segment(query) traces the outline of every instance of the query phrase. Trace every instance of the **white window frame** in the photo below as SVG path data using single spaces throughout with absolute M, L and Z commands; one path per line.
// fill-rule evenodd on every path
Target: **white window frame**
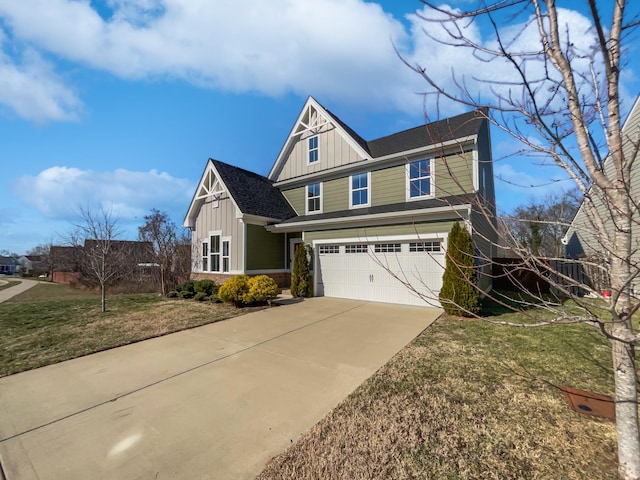
M 367 207 L 371 205 L 371 172 L 363 172 L 351 175 L 349 178 L 349 204 L 351 209 Z M 367 202 L 360 204 L 353 204 L 353 193 L 356 191 L 361 191 L 366 189 L 367 195 Z M 367 186 L 364 188 L 361 187 L 354 190 L 353 185 L 353 181 L 354 177 L 362 175 L 366 175 L 367 181 Z
M 315 214 L 322 213 L 323 209 L 323 182 L 315 182 L 305 186 L 305 214 Z M 309 208 L 309 199 L 310 201 L 309 192 L 309 186 L 319 184 L 319 194 L 317 198 L 319 199 L 319 209 L 310 211 Z M 317 197 L 311 197 L 315 199 Z
M 221 256 L 221 273 L 229 273 L 231 270 L 231 237 L 222 237 Z M 227 245 L 227 251 L 225 256 L 225 242 Z M 226 270 L 225 267 L 225 259 L 227 261 Z
M 222 231 L 214 231 L 209 233 L 208 237 L 209 259 L 209 272 L 217 273 L 221 273 L 222 263 Z M 218 247 L 218 251 L 216 252 L 213 251 L 213 244 L 212 239 L 217 236 L 219 240 Z M 214 269 L 214 260 L 217 256 L 217 269 Z
M 209 248 L 208 238 L 206 241 L 202 241 L 201 244 L 202 248 L 201 257 L 202 264 L 201 265 L 201 271 L 204 272 L 208 272 L 209 270 L 209 251 L 208 246 Z
M 420 200 L 434 197 L 435 184 L 434 183 L 434 158 L 420 158 L 408 162 L 406 165 L 406 200 L 411 201 Z M 426 179 L 429 178 L 429 193 L 422 195 L 411 197 L 411 182 L 413 181 Z M 429 168 L 429 175 L 415 178 L 411 178 L 411 165 L 421 161 L 427 161 Z
M 306 138 L 307 144 L 307 165 L 313 165 L 320 163 L 320 151 L 319 134 L 314 134 Z M 315 147 L 311 147 L 311 143 L 314 138 L 315 140 Z M 315 160 L 311 159 L 313 153 L 315 153 Z

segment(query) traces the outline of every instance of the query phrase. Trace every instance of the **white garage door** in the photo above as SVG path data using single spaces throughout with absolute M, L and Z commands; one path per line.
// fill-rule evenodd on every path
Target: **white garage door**
M 317 295 L 412 305 L 428 306 L 430 305 L 404 285 L 399 279 L 409 283 L 417 290 L 429 298 L 431 306 L 438 306 L 437 295 L 441 288 L 445 257 L 442 239 L 376 243 L 344 243 L 318 244 L 315 249 L 317 257 Z

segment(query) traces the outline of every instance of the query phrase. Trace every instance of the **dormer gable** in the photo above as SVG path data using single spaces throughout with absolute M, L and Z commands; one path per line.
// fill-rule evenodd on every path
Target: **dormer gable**
M 213 160 L 209 159 L 206 165 L 200 181 L 197 187 L 182 226 L 189 228 L 195 228 L 195 222 L 199 211 L 203 204 L 207 203 L 211 205 L 211 208 L 217 208 L 220 200 L 227 197 L 228 190 L 216 169 Z
M 269 179 L 276 182 L 314 173 L 352 163 L 363 161 L 370 158 L 365 141 L 335 116 L 316 101 L 313 97 L 309 97 L 305 103 L 294 125 L 269 174 Z

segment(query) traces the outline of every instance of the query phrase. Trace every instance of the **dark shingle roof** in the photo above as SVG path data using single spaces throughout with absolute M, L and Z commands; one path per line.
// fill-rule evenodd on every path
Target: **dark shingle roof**
M 368 142 L 365 140 L 331 111 L 325 108 L 326 112 L 331 116 L 333 120 L 337 122 L 367 153 L 370 153 Z
M 275 219 L 284 220 L 294 217 L 296 213 L 287 201 L 281 191 L 274 187 L 272 181 L 261 175 L 225 163 L 221 161 L 210 159 L 239 208 L 243 213 Z
M 475 110 L 443 120 L 420 126 L 367 142 L 368 150 L 374 158 L 410 150 L 421 147 L 465 137 L 477 134 L 483 121 L 486 117 L 486 110 Z
M 453 117 L 423 125 L 369 141 L 365 140 L 335 114 L 329 110 L 325 108 L 326 112 L 373 158 L 384 156 L 430 145 L 466 137 L 477 133 L 487 114 L 487 109 L 476 110 L 458 115 Z
M 439 198 L 433 198 L 424 200 L 384 205 L 325 213 L 300 216 L 286 220 L 281 224 L 293 224 L 301 222 L 352 217 L 364 215 L 377 214 L 396 212 L 403 212 L 407 214 L 407 221 L 411 221 L 411 212 L 416 210 L 443 207 L 463 205 L 473 203 L 477 198 L 477 194 L 465 194 Z

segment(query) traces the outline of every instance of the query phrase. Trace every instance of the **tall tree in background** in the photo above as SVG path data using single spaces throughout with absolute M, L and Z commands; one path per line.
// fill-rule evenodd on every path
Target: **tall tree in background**
M 638 381 L 635 359 L 635 347 L 640 338 L 632 322 L 632 316 L 640 307 L 640 303 L 632 300 L 632 282 L 640 275 L 639 266 L 631 257 L 639 242 L 634 236 L 638 205 L 631 195 L 632 166 L 640 148 L 636 130 L 630 135 L 623 134 L 620 79 L 624 68 L 625 42 L 632 39 L 640 17 L 637 3 L 626 0 L 576 2 L 548 0 L 516 0 L 500 1 L 468 11 L 437 6 L 429 1 L 423 0 L 424 33 L 432 39 L 452 49 L 451 79 L 439 79 L 433 63 L 409 66 L 426 81 L 428 91 L 440 106 L 447 102 L 461 104 L 470 109 L 487 108 L 485 116 L 494 127 L 511 136 L 520 146 L 522 154 L 529 154 L 541 163 L 553 166 L 574 184 L 584 198 L 581 207 L 589 223 L 597 249 L 608 254 L 608 263 L 601 265 L 610 279 L 611 298 L 607 301 L 578 297 L 574 288 L 577 281 L 559 269 L 554 270 L 534 252 L 542 248 L 541 222 L 535 219 L 538 230 L 528 247 L 515 237 L 509 238 L 510 251 L 520 258 L 519 267 L 544 276 L 558 292 L 572 298 L 575 306 L 566 309 L 563 302 L 550 302 L 536 291 L 528 292 L 553 318 L 537 318 L 529 326 L 568 322 L 592 325 L 610 340 L 614 374 L 619 477 L 625 480 L 640 479 L 640 430 L 638 420 Z M 527 302 L 513 307 L 528 316 L 532 302 L 529 296 Z M 491 29 L 491 39 L 481 39 L 479 24 Z M 579 288 L 597 294 L 589 283 L 580 283 Z M 581 8 L 583 13 L 571 17 L 570 8 Z M 465 61 L 478 63 L 473 70 L 466 69 Z M 500 232 L 510 232 L 503 223 Z
M 187 235 L 180 231 L 174 222 L 170 220 L 167 214 L 156 209 L 152 209 L 150 214 L 144 216 L 145 224 L 139 227 L 139 240 L 150 243 L 152 251 L 150 252 L 158 265 L 158 278 L 162 295 L 173 289 L 178 282 L 187 278 L 191 269 L 190 240 Z
M 564 256 L 564 247 L 562 239 L 576 213 L 579 206 L 579 201 L 577 191 L 573 190 L 565 192 L 548 194 L 540 200 L 531 200 L 526 204 L 518 206 L 511 214 L 504 217 L 503 221 L 507 224 L 509 231 L 506 239 L 512 241 L 507 244 L 507 250 L 520 246 L 530 250 L 532 254 L 548 258 L 560 258 Z

